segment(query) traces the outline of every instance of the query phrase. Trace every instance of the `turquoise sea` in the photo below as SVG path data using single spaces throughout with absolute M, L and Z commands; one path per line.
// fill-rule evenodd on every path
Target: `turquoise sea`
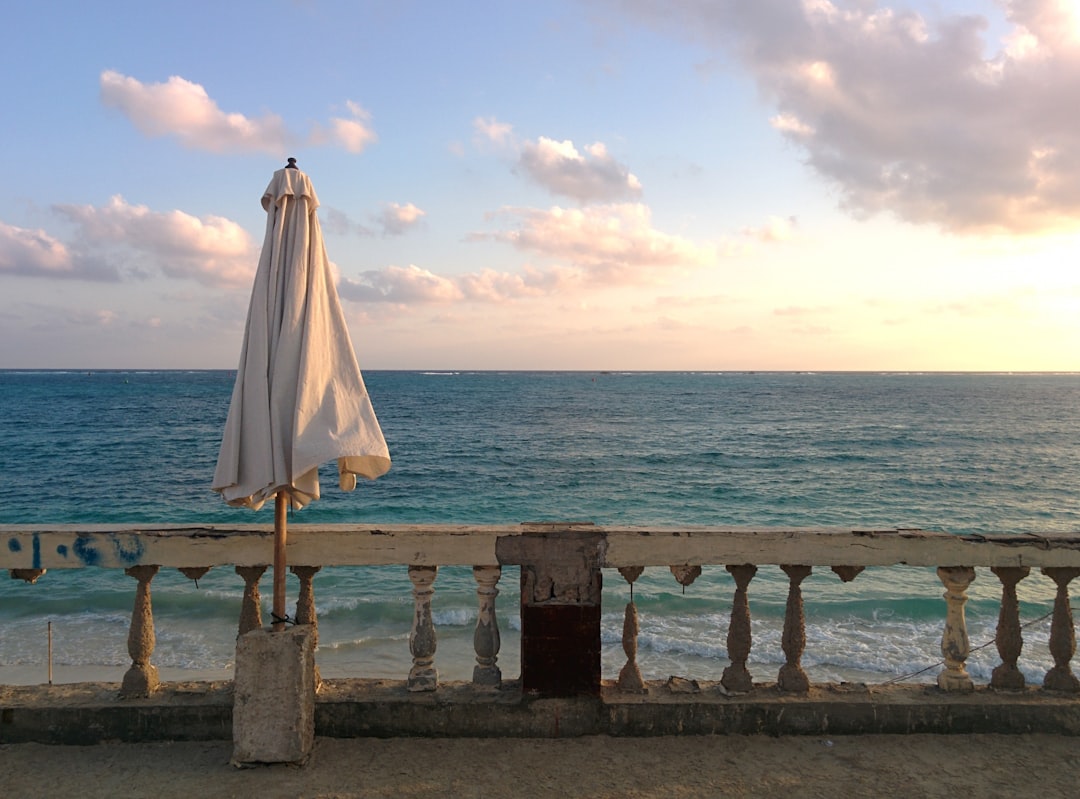
M 393 458 L 391 473 L 344 495 L 327 471 L 322 500 L 293 515 L 292 522 L 409 523 L 511 523 L 554 519 L 637 525 L 912 527 L 958 533 L 1080 531 L 1080 374 L 429 372 L 371 371 L 364 375 Z M 234 377 L 229 371 L 0 371 L 0 524 L 272 522 L 272 512 L 229 508 L 209 489 Z M 804 582 L 808 641 L 803 663 L 814 680 L 853 679 L 881 682 L 925 669 L 914 681 L 934 679 L 944 617 L 943 589 L 931 569 L 869 569 L 848 585 L 821 569 Z M 0 580 L 0 682 L 45 678 L 46 628 L 51 621 L 56 666 L 112 669 L 118 681 L 129 662 L 126 639 L 135 582 L 114 570 L 50 571 L 34 586 Z M 325 676 L 403 677 L 409 666 L 410 584 L 404 568 L 324 569 L 314 582 L 320 622 L 319 666 Z M 646 678 L 718 679 L 726 663 L 725 639 L 734 583 L 723 567 L 710 567 L 684 592 L 667 569 L 649 569 L 634 587 L 640 618 L 639 662 Z M 163 669 L 229 670 L 243 582 L 229 569 L 216 569 L 196 585 L 174 572 L 160 573 L 152 583 L 157 639 L 153 662 Z M 437 666 L 445 679 L 469 679 L 477 597 L 470 569 L 441 568 L 436 584 Z M 779 667 L 786 580 L 777 567 L 762 567 L 749 588 L 754 638 L 750 668 L 756 680 L 772 681 Z M 1025 644 L 1020 666 L 1037 682 L 1052 664 L 1046 645 L 1053 594 L 1051 581 L 1035 573 L 1020 585 Z M 625 658 L 619 643 L 628 589 L 615 571 L 604 573 L 604 676 L 615 677 Z M 966 610 L 973 648 L 992 640 L 1001 590 L 994 576 L 980 569 Z M 505 570 L 497 611 L 503 636 L 500 664 L 507 678 L 518 673 L 517 574 Z M 973 653 L 968 666 L 977 681 L 987 681 L 998 656 L 990 645 Z

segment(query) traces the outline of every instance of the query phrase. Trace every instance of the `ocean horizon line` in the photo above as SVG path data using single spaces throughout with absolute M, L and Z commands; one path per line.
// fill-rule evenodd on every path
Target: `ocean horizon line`
M 651 375 L 791 375 L 802 376 L 815 375 L 948 376 L 1078 376 L 1080 370 L 1050 370 L 876 369 L 723 369 L 633 369 L 611 368 L 478 368 L 456 367 L 392 368 L 362 368 L 363 373 L 421 374 L 438 375 L 473 374 L 530 374 Z M 0 374 L 186 374 L 236 372 L 236 367 L 0 367 Z

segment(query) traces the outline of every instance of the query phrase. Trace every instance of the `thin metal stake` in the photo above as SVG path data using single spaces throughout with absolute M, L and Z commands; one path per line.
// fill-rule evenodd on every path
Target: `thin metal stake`
M 52 641 L 52 623 L 50 620 L 47 625 L 48 637 L 48 683 L 51 687 L 53 683 L 53 664 Z

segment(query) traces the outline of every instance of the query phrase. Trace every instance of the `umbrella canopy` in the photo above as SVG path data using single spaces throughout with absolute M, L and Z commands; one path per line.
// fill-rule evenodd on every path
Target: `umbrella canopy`
M 318 466 L 335 459 L 343 490 L 354 489 L 357 476 L 375 479 L 391 467 L 389 452 L 362 379 L 332 276 L 317 214 L 318 200 L 309 178 L 289 161 L 289 166 L 275 172 L 261 202 L 268 215 L 266 233 L 253 288 L 239 365 L 212 487 L 231 505 L 259 509 L 272 495 L 278 498 L 277 542 L 284 557 L 284 503 L 300 508 L 320 497 Z M 279 615 L 277 585 L 284 586 L 275 548 L 275 615 Z
M 300 508 L 320 497 L 318 466 L 336 459 L 343 489 L 351 490 L 357 475 L 373 479 L 387 472 L 391 464 L 388 449 L 365 387 L 334 284 L 316 212 L 319 202 L 308 176 L 293 166 L 276 171 L 261 201 L 268 215 L 264 243 L 253 287 L 241 355 L 212 487 L 231 505 L 260 508 L 267 499 L 284 490 L 294 508 Z

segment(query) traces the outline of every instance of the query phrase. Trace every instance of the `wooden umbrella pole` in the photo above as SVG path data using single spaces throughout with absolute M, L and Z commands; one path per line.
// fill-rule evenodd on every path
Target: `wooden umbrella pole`
M 285 598 L 286 576 L 286 535 L 288 491 L 282 490 L 275 495 L 275 534 L 274 541 L 272 629 L 275 633 L 285 630 L 286 605 Z

